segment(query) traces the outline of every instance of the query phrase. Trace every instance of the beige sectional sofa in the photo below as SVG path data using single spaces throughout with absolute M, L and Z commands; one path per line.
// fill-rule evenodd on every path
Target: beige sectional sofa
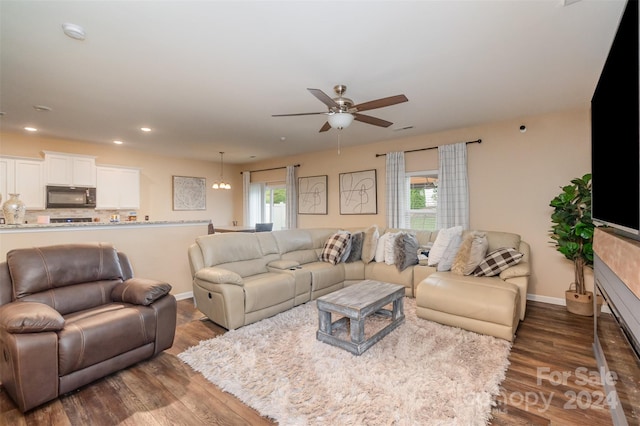
M 188 253 L 193 280 L 194 297 L 197 308 L 214 322 L 230 330 L 255 322 L 365 279 L 389 282 L 405 286 L 405 296 L 416 298 L 418 316 L 443 323 L 511 340 L 519 322 L 525 314 L 529 268 L 529 245 L 516 234 L 488 231 L 489 249 L 506 244 L 524 254 L 522 261 L 494 277 L 478 277 L 458 275 L 451 272 L 437 272 L 435 267 L 416 264 L 401 271 L 394 265 L 383 262 L 366 262 L 359 260 L 334 264 L 318 260 L 325 243 L 329 237 L 338 232 L 339 228 L 318 228 L 286 230 L 257 233 L 226 233 L 199 236 L 189 248 Z M 419 244 L 423 246 L 436 240 L 437 232 L 390 229 L 380 229 L 378 233 L 406 231 L 416 235 Z M 353 232 L 362 230 L 349 229 Z

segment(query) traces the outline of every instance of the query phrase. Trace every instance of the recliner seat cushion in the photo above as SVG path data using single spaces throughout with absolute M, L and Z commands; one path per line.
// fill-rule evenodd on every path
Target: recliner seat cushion
M 61 376 L 106 360 L 154 341 L 155 337 L 157 320 L 154 309 L 147 307 L 122 303 L 112 303 L 101 307 L 64 316 L 66 323 L 64 329 L 58 332 L 59 374 Z

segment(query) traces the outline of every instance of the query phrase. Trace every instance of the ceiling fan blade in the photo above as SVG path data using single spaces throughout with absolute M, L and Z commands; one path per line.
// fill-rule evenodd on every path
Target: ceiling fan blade
M 330 130 L 331 127 L 329 123 L 327 122 L 325 122 L 325 123 L 321 128 L 319 131 L 320 132 L 325 132 L 329 130 Z
M 311 112 L 309 113 L 302 113 L 282 114 L 273 114 L 272 117 L 276 117 L 293 116 L 297 116 L 314 115 L 327 114 L 327 112 Z
M 380 108 L 408 101 L 407 97 L 403 94 L 379 99 L 359 104 L 352 107 L 357 111 L 363 111 Z
M 369 124 L 370 124 L 382 127 L 388 127 L 392 125 L 394 123 L 374 117 L 357 113 L 353 113 L 354 117 L 355 120 Z
M 330 97 L 322 91 L 318 89 L 307 88 L 309 89 L 306 89 L 318 99 L 330 108 L 340 108 L 339 104 L 337 103 Z

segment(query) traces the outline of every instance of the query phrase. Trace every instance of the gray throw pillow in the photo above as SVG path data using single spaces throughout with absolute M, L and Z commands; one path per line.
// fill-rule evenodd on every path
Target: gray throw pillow
M 401 272 L 408 267 L 418 263 L 418 250 L 420 246 L 415 235 L 413 234 L 403 232 L 395 239 L 394 250 L 394 261 L 397 269 Z
M 351 235 L 351 250 L 346 260 L 346 263 L 350 263 L 359 260 L 361 260 L 364 237 L 364 232 L 356 232 Z

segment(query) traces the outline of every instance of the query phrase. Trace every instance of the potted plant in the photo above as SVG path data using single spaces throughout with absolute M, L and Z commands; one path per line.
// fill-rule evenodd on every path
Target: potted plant
M 554 210 L 551 216 L 552 226 L 550 235 L 557 250 L 574 263 L 574 282 L 570 284 L 569 289 L 565 293 L 567 310 L 576 314 L 590 316 L 594 314 L 593 301 L 593 292 L 587 291 L 585 287 L 584 272 L 585 267 L 593 267 L 593 249 L 592 245 L 595 226 L 592 222 L 591 203 L 591 174 L 585 174 L 584 176 L 571 180 L 571 184 L 563 187 L 561 193 L 551 200 L 550 205 Z

